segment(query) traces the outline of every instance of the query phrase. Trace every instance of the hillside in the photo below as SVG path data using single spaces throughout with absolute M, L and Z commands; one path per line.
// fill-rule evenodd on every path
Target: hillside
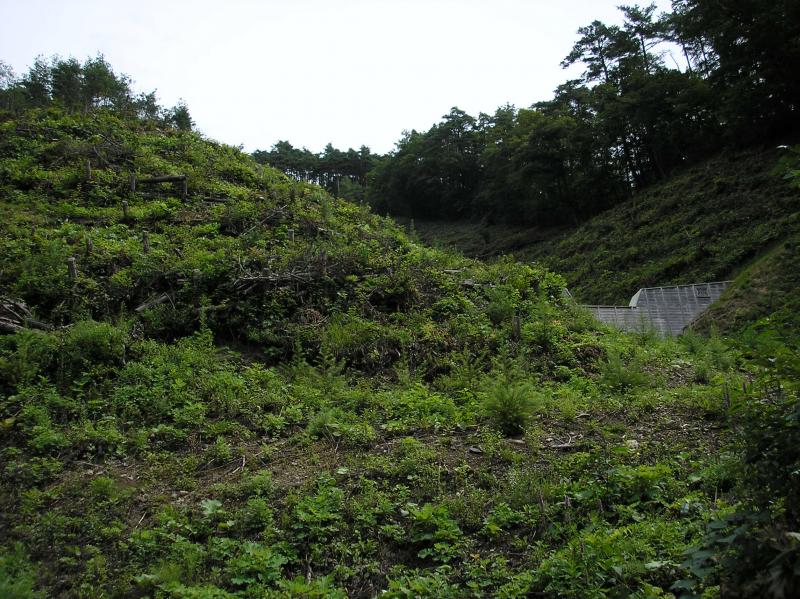
M 800 190 L 791 187 L 777 168 L 779 151 L 750 150 L 743 152 L 728 152 L 696 166 L 688 168 L 666 182 L 648 189 L 563 236 L 519 252 L 518 257 L 540 261 L 565 277 L 573 294 L 582 301 L 589 303 L 626 303 L 639 287 L 731 279 L 749 262 L 770 246 L 800 231 Z
M 796 339 L 800 326 L 800 237 L 795 235 L 777 244 L 737 274 L 731 286 L 719 301 L 703 314 L 693 326 L 695 330 L 705 333 L 714 330 L 721 334 L 735 334 L 752 327 L 763 330 L 771 330 L 788 340 Z
M 749 596 L 774 587 L 789 596 L 798 588 L 792 564 L 797 516 L 797 429 L 785 416 L 796 408 L 796 364 L 743 354 L 716 338 L 666 341 L 605 330 L 563 298 L 564 279 L 542 268 L 506 259 L 487 264 L 418 244 L 390 221 L 256 163 L 240 151 L 164 125 L 97 110 L 84 117 L 50 108 L 0 120 L 0 292 L 3 335 L 0 339 L 0 597 L 63 597 L 592 597 Z M 142 179 L 186 174 L 187 198 L 171 184 L 147 185 Z M 777 232 L 754 227 L 753 241 L 777 238 Z M 787 214 L 789 195 L 770 205 Z
M 571 292 L 581 303 L 626 304 L 634 292 L 642 287 L 731 279 L 765 251 L 800 231 L 800 190 L 784 180 L 785 168 L 781 166 L 782 150 L 753 150 L 725 153 L 713 159 L 685 169 L 667 181 L 644 190 L 629 200 L 589 220 L 581 226 L 568 228 L 514 228 L 465 223 L 414 222 L 415 230 L 424 242 L 486 258 L 511 253 L 520 261 L 536 261 L 564 276 Z

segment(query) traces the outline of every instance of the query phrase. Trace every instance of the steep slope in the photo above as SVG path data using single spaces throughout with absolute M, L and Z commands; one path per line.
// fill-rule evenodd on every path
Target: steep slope
M 788 156 L 784 150 L 754 150 L 736 153 L 728 152 L 704 163 L 688 167 L 669 180 L 643 191 L 628 201 L 572 229 L 521 228 L 470 223 L 415 222 L 415 230 L 424 242 L 440 247 L 456 249 L 470 256 L 487 258 L 510 253 L 520 260 L 536 260 L 564 276 L 571 291 L 583 303 L 626 304 L 634 292 L 641 287 L 730 279 L 769 248 L 800 230 L 800 189 L 789 184 L 783 177 L 788 167 L 780 162 Z
M 800 328 L 800 236 L 795 235 L 777 244 L 740 272 L 722 298 L 697 320 L 692 327 L 696 330 L 707 333 L 713 329 L 722 334 L 730 335 L 754 326 L 761 329 L 771 329 L 788 340 L 797 338 Z
M 726 153 L 700 165 L 688 168 L 676 176 L 639 194 L 627 202 L 606 212 L 564 236 L 519 252 L 518 257 L 535 258 L 566 277 L 570 289 L 579 300 L 589 303 L 617 304 L 626 301 L 640 287 L 723 280 L 731 278 L 751 260 L 773 244 L 800 230 L 800 190 L 789 185 L 777 167 L 780 151 L 750 151 L 738 153 Z
M 666 596 L 672 586 L 698 593 L 732 577 L 689 549 L 706 538 L 708 520 L 729 516 L 729 503 L 750 501 L 730 440 L 729 420 L 751 421 L 754 373 L 718 340 L 680 344 L 607 331 L 562 299 L 563 279 L 539 267 L 504 260 L 488 265 L 418 245 L 390 222 L 256 164 L 238 151 L 197 136 L 100 111 L 81 117 L 50 109 L 0 121 L 0 317 L 5 334 L 0 339 L 0 595 L 30 597 L 362 597 L 565 596 Z M 169 186 L 130 188 L 130 174 L 143 178 L 173 174 L 188 175 L 188 198 Z M 784 470 L 770 462 L 763 471 L 782 480 Z M 781 549 L 755 553 L 764 564 Z

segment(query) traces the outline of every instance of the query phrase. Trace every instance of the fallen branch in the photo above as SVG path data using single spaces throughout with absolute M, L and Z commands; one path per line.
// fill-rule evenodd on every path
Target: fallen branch
M 0 317 L 0 332 L 12 334 L 16 333 L 24 329 L 24 327 L 17 324 L 4 317 Z
M 0 298 L 0 332 L 11 333 L 15 333 L 21 330 L 29 328 L 48 331 L 54 328 L 50 325 L 33 319 L 30 311 L 24 302 L 8 298 Z
M 165 293 L 165 294 L 147 301 L 142 304 L 135 309 L 135 312 L 140 313 L 154 306 L 159 305 L 171 300 L 170 296 Z
M 549 445 L 548 448 L 555 449 L 571 449 L 574 445 L 573 438 L 570 434 L 566 443 L 554 444 Z
M 306 271 L 289 271 L 274 273 L 269 272 L 259 273 L 249 273 L 237 279 L 234 283 L 236 287 L 241 287 L 248 283 L 268 282 L 277 284 L 282 283 L 293 282 L 308 283 L 313 280 L 313 273 Z
M 287 214 L 285 210 L 286 206 L 285 205 L 272 210 L 268 214 L 257 223 L 245 230 L 242 234 L 243 235 L 248 233 L 260 226 L 263 226 L 269 223 L 273 222 L 277 222 L 281 221 L 286 218 Z M 275 218 L 278 217 L 278 221 L 274 221 Z
M 165 176 L 159 176 L 147 178 L 137 179 L 137 183 L 142 184 L 153 184 L 169 182 L 181 182 L 187 179 L 187 175 L 167 175 Z

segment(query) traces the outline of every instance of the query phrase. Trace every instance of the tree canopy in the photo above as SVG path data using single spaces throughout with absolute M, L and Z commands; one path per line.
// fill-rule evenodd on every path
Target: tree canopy
M 491 114 L 468 115 L 455 106 L 427 131 L 405 131 L 392 152 L 383 157 L 370 156 L 366 175 L 358 161 L 340 161 L 331 145 L 319 156 L 280 141 L 270 152 L 257 152 L 256 157 L 298 178 L 317 182 L 331 189 L 331 182 L 345 176 L 368 186 L 367 195 L 375 209 L 392 214 L 435 219 L 475 218 L 523 223 L 557 224 L 584 219 L 605 209 L 647 185 L 670 175 L 674 170 L 708 156 L 726 145 L 752 145 L 797 133 L 799 83 L 792 66 L 800 63 L 800 3 L 757 0 L 674 0 L 671 13 L 657 14 L 655 5 L 620 5 L 622 25 L 611 25 L 595 20 L 577 31 L 578 38 L 561 66 L 584 65 L 582 76 L 559 85 L 551 99 L 523 108 L 504 105 Z
M 97 109 L 110 109 L 131 116 L 152 120 L 158 120 L 182 130 L 189 130 L 194 126 L 187 105 L 183 100 L 174 107 L 168 109 L 159 105 L 154 91 L 147 93 L 135 93 L 132 88 L 132 80 L 126 75 L 117 73 L 102 55 L 79 62 L 75 57 L 63 58 L 56 56 L 50 58 L 38 57 L 24 75 L 17 77 L 10 66 L 0 61 L 0 109 L 17 115 L 29 108 L 59 107 L 71 112 L 88 113 Z

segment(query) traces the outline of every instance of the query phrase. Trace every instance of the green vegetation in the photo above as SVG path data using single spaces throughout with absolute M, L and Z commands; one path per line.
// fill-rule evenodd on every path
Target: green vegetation
M 572 226 L 630 198 L 633 194 L 727 148 L 739 149 L 763 143 L 795 142 L 800 131 L 797 106 L 800 90 L 793 64 L 800 64 L 800 10 L 795 3 L 760 0 L 673 0 L 671 12 L 658 14 L 655 6 L 619 6 L 621 25 L 610 25 L 596 20 L 578 30 L 578 39 L 561 66 L 583 65 L 582 77 L 565 82 L 556 89 L 553 98 L 522 108 L 501 106 L 492 114 L 469 115 L 455 106 L 427 131 L 405 130 L 394 151 L 383 157 L 371 155 L 367 148 L 342 152 L 329 145 L 319 156 L 283 141 L 256 157 L 300 179 L 313 180 L 337 190 L 331 182 L 352 181 L 347 192 L 360 201 L 366 195 L 373 208 L 384 213 L 425 220 L 473 220 L 492 225 Z
M 65 59 L 55 55 L 49 61 L 40 56 L 23 76 L 17 77 L 9 66 L 0 59 L 0 109 L 16 115 L 29 109 L 55 106 L 72 113 L 88 113 L 98 109 L 113 109 L 116 113 L 173 126 L 181 130 L 191 130 L 193 123 L 188 108 L 182 101 L 168 110 L 158 104 L 155 92 L 134 94 L 129 76 L 116 73 L 102 55 L 98 54 L 95 58 L 88 58 L 82 63 L 73 57 Z
M 796 236 L 779 244 L 741 272 L 734 280 L 732 285 L 721 300 L 709 309 L 693 327 L 707 333 L 712 327 L 722 334 L 736 333 L 752 325 L 760 328 L 786 332 L 789 339 L 800 326 L 798 318 L 800 311 L 798 291 L 800 287 L 800 242 Z
M 195 134 L 187 107 L 159 108 L 153 94 L 139 95 L 103 59 L 39 61 L 18 79 L 0 62 L 0 595 L 13 598 L 66 597 L 230 598 L 347 597 L 787 598 L 800 595 L 800 367 L 797 322 L 797 152 L 728 151 L 701 166 L 691 165 L 720 141 L 765 139 L 796 124 L 797 16 L 788 3 L 681 1 L 670 16 L 656 17 L 653 8 L 623 7 L 624 26 L 589 25 L 565 62 L 586 64 L 584 78 L 561 86 L 552 102 L 474 119 L 456 109 L 426 133 L 410 132 L 387 159 L 329 148 L 319 157 L 284 144 L 254 157 Z M 626 334 L 598 325 L 563 292 L 567 281 L 582 300 L 621 301 L 640 285 L 731 277 L 746 263 L 723 302 L 690 332 L 677 340 Z M 488 263 L 420 244 L 415 233 L 336 195 L 362 200 L 370 180 L 373 204 L 396 213 L 481 216 L 480 255 L 531 239 L 522 234 L 509 241 L 490 221 L 568 222 L 622 203 L 559 239 L 544 240 L 529 251 L 533 264 L 502 257 Z M 689 64 L 685 72 L 666 68 L 653 45 L 666 39 L 679 44 Z M 289 175 L 261 164 L 278 160 Z M 627 200 L 631 190 L 664 180 Z
M 0 144 L 0 293 L 5 336 L 0 337 L 0 464 L 0 588 L 7 597 L 291 597 L 531 596 L 604 597 L 711 596 L 749 574 L 754 593 L 796 585 L 796 421 L 798 365 L 769 334 L 759 335 L 764 351 L 745 353 L 716 339 L 678 342 L 625 335 L 599 327 L 561 295 L 565 281 L 544 269 L 504 259 L 489 265 L 417 244 L 387 219 L 260 165 L 241 152 L 152 120 L 133 119 L 99 107 L 84 115 L 49 107 L 2 117 Z M 130 191 L 129 173 L 145 176 L 188 174 L 188 200 L 169 184 Z
M 581 303 L 626 304 L 634 292 L 642 287 L 733 279 L 733 286 L 695 326 L 707 334 L 713 325 L 720 334 L 735 334 L 758 319 L 771 316 L 796 328 L 796 299 L 800 285 L 795 248 L 800 227 L 800 192 L 787 182 L 797 155 L 787 149 L 729 152 L 688 168 L 664 183 L 656 184 L 623 203 L 572 229 L 525 229 L 475 224 L 415 221 L 415 232 L 422 241 L 446 249 L 458 249 L 470 255 L 491 258 L 510 252 L 521 261 L 536 261 L 563 275 L 571 292 Z
M 368 146 L 361 146 L 358 150 L 350 149 L 342 151 L 335 148 L 329 142 L 321 154 L 316 154 L 305 148 L 295 148 L 287 141 L 279 141 L 269 151 L 257 150 L 252 155 L 257 162 L 273 167 L 298 180 L 316 183 L 336 197 L 342 196 L 362 204 L 366 199 L 368 174 L 374 167 L 380 156 L 373 154 Z
M 627 303 L 633 293 L 641 287 L 733 279 L 742 267 L 760 255 L 766 248 L 778 244 L 800 232 L 800 194 L 783 179 L 784 170 L 778 167 L 779 151 L 750 150 L 736 153 L 728 153 L 686 169 L 668 181 L 651 187 L 618 206 L 561 235 L 519 250 L 515 254 L 518 258 L 538 260 L 566 278 L 570 290 L 579 300 L 587 303 L 614 304 Z

